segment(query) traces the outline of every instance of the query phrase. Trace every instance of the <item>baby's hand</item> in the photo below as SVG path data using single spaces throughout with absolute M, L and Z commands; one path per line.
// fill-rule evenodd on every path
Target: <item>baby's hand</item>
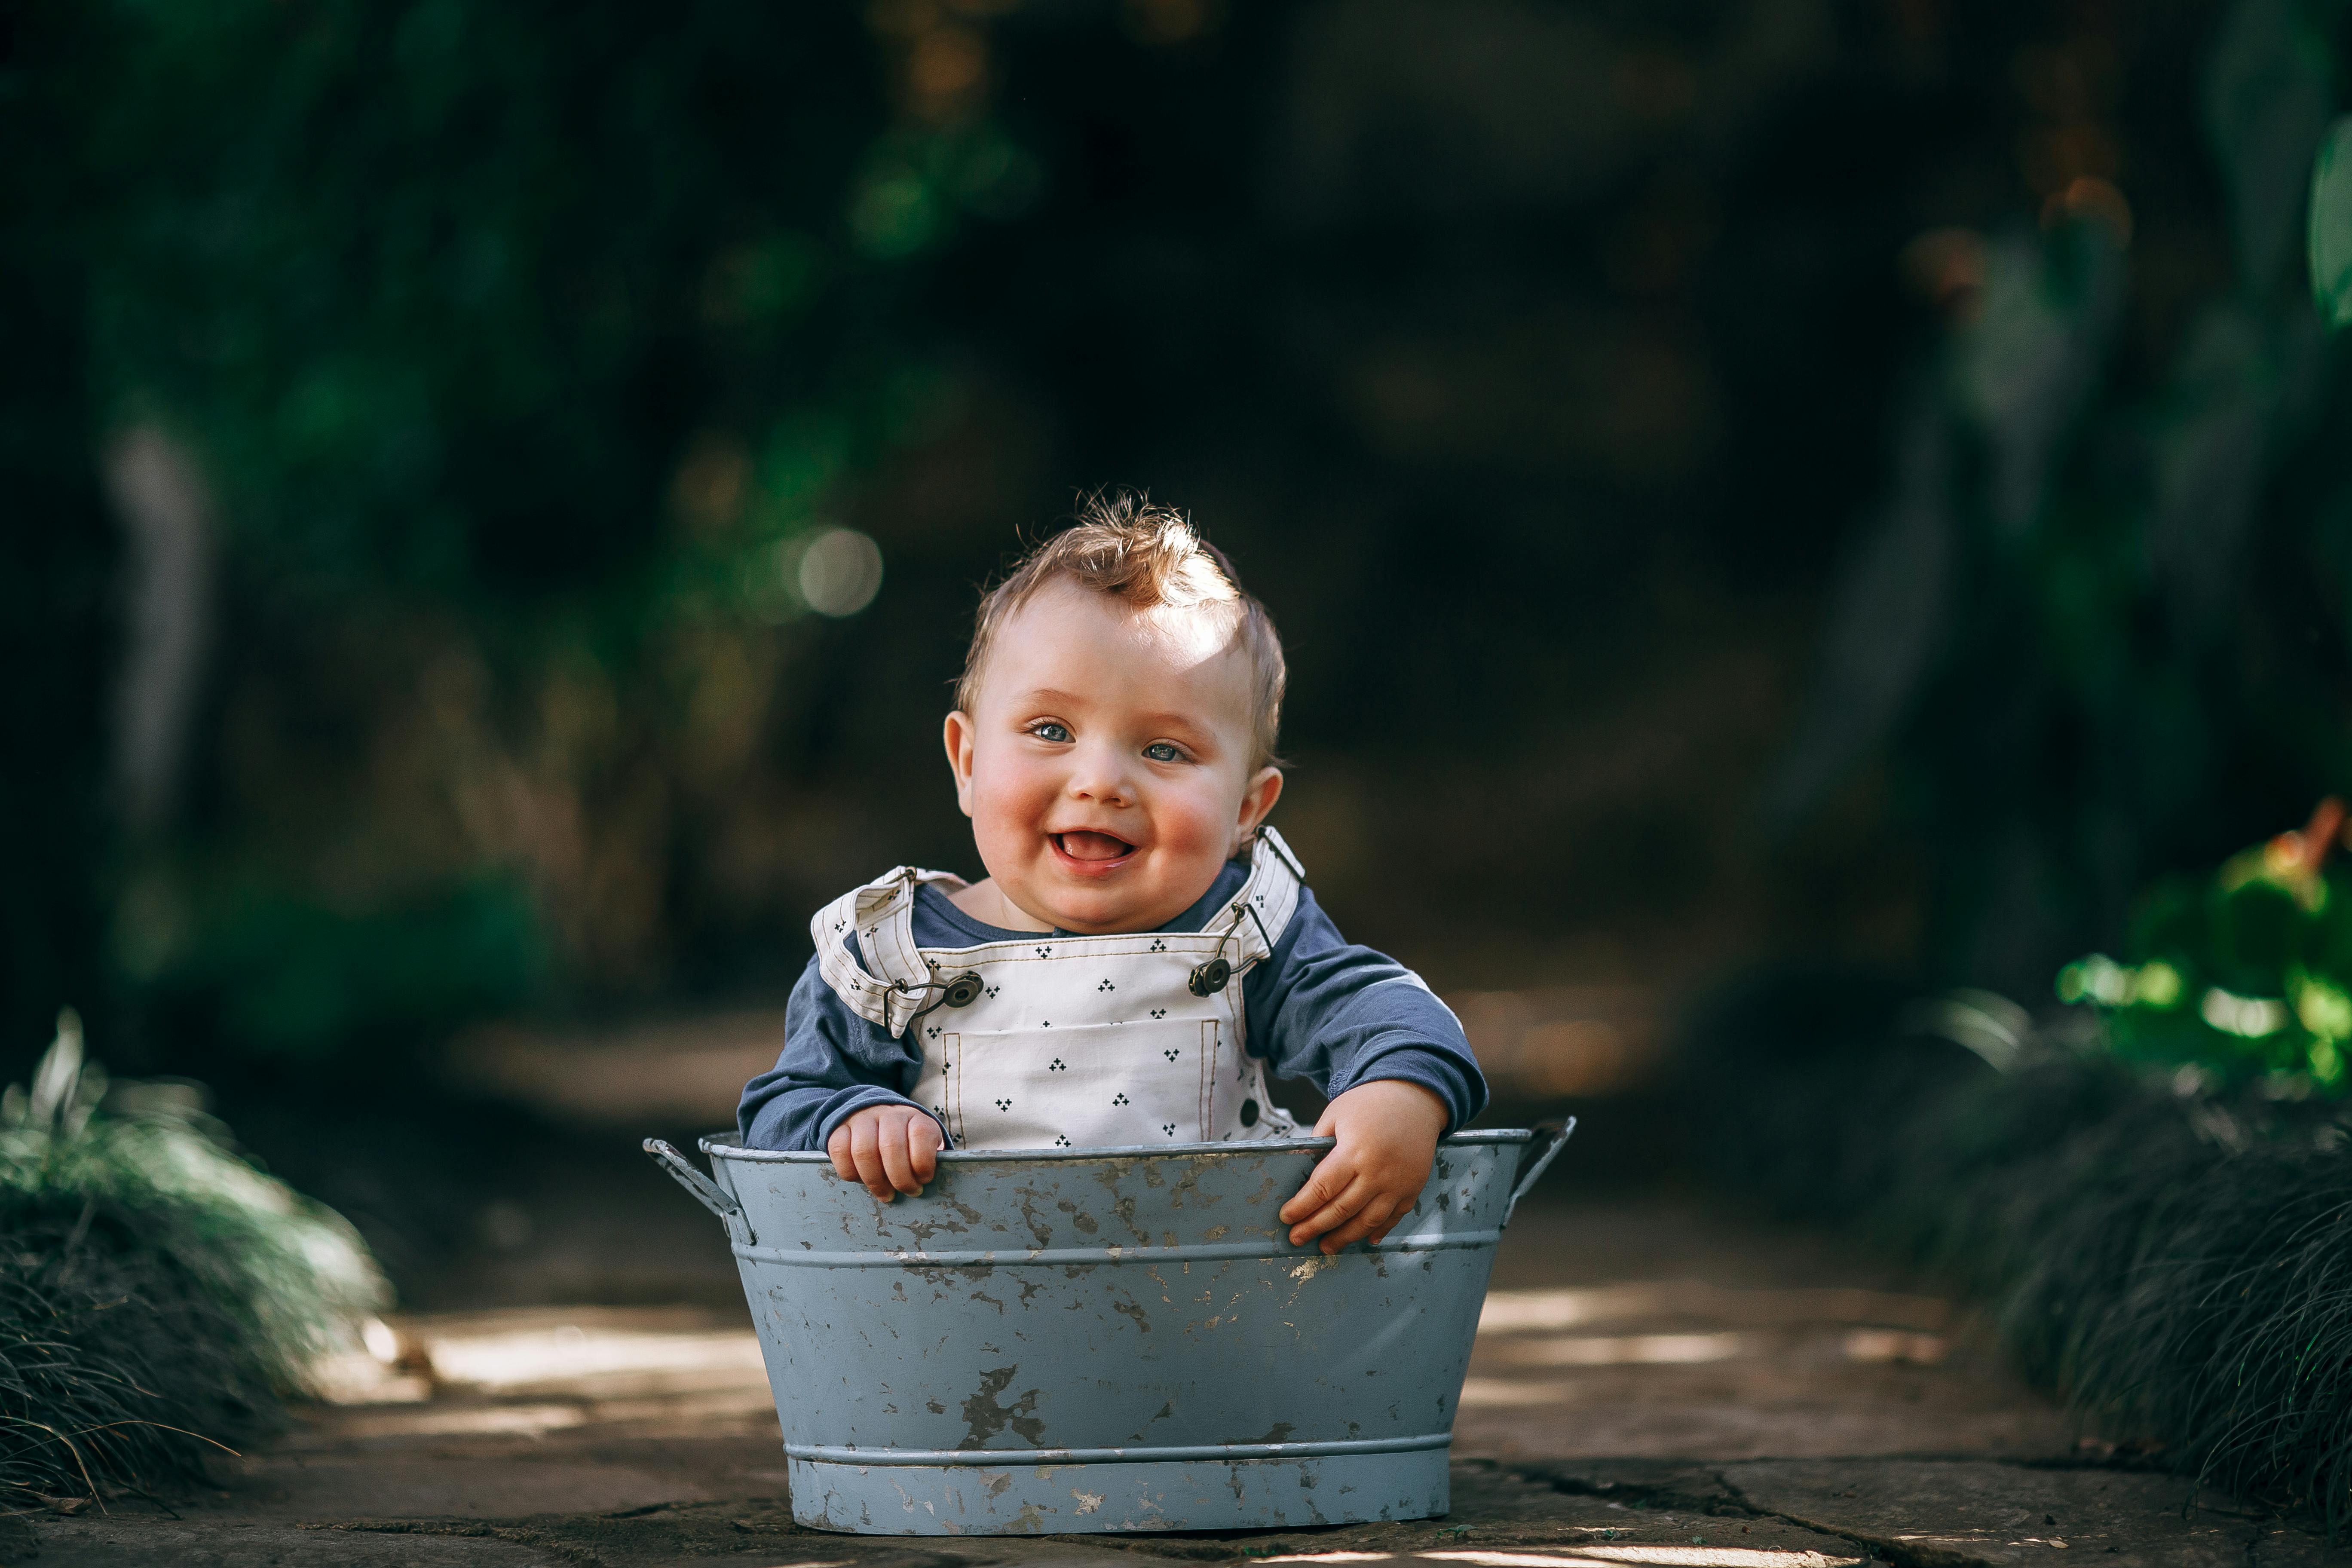
M 1331 1101 L 1313 1131 L 1317 1136 L 1335 1135 L 1338 1145 L 1319 1162 L 1300 1192 L 1279 1211 L 1278 1218 L 1293 1226 L 1288 1239 L 1298 1247 L 1322 1235 L 1321 1251 L 1329 1256 L 1360 1238 L 1380 1241 L 1411 1208 L 1427 1179 L 1449 1113 L 1438 1095 L 1419 1085 L 1400 1079 L 1376 1079 L 1350 1089 Z
M 936 1173 L 936 1155 L 943 1142 L 936 1121 L 908 1105 L 872 1105 L 856 1112 L 837 1125 L 828 1139 L 826 1151 L 841 1178 L 862 1183 L 875 1197 L 887 1203 L 898 1193 L 917 1195 Z

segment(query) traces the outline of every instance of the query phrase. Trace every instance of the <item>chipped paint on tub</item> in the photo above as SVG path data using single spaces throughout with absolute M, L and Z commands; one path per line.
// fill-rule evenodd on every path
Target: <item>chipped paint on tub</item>
M 1055 1155 L 1049 1152 L 949 1153 L 926 1194 L 885 1205 L 833 1176 L 825 1156 L 746 1151 L 730 1139 L 705 1140 L 726 1217 L 783 1427 L 794 1519 L 814 1528 L 898 1535 L 1268 1527 L 1421 1517 L 1445 1512 L 1449 1432 L 1498 1234 L 1515 1197 L 1513 1178 L 1549 1162 L 1529 1132 L 1480 1132 L 1447 1141 L 1412 1215 L 1383 1243 L 1329 1255 L 1292 1246 L 1271 1211 L 1303 1183 L 1328 1139 Z

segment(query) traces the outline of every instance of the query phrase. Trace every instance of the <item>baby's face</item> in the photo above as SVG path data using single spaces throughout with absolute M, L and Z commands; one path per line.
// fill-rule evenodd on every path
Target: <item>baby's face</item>
M 1251 666 L 1223 616 L 1192 611 L 1146 610 L 1065 581 L 1047 584 L 1000 629 L 982 676 L 976 712 L 950 715 L 946 740 L 962 810 L 972 819 L 978 851 L 999 892 L 1040 924 L 1082 933 L 1153 930 L 1195 903 L 1279 794 L 1281 774 L 1270 767 L 1252 771 Z

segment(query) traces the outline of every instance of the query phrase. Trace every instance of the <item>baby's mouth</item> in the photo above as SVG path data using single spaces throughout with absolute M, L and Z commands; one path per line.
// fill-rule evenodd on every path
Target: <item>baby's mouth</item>
M 1103 863 L 1117 860 L 1131 853 L 1134 847 L 1127 842 L 1109 835 L 1090 831 L 1075 831 L 1051 835 L 1058 850 L 1068 858 L 1083 862 Z

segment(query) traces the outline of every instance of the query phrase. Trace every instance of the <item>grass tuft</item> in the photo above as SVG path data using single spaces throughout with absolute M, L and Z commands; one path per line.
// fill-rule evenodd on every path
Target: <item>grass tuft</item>
M 2179 1472 L 2239 1495 L 2318 1512 L 2333 1534 L 2352 1525 L 2352 1143 L 2343 1106 L 2265 1099 L 2259 1084 L 2222 1089 L 2192 1071 L 2158 1073 L 2114 1058 L 2092 1037 L 2021 1032 L 2010 1049 L 1989 1051 L 1928 1030 L 1892 1026 L 1791 1050 L 1774 1010 L 1786 995 L 1743 1017 L 1735 1008 L 1701 1038 L 1720 1121 L 1714 1144 L 1729 1177 L 1788 1212 L 1845 1224 L 1918 1261 L 1986 1305 L 2026 1374 L 2069 1400 L 2099 1432 L 2147 1447 Z
M 277 1427 L 285 1397 L 308 1392 L 312 1367 L 384 1303 L 387 1289 L 361 1242 L 343 1221 L 237 1158 L 185 1093 L 171 1086 L 121 1085 L 110 1095 L 101 1072 L 83 1061 L 79 1023 L 68 1013 L 29 1089 L 12 1086 L 0 1101 L 0 1496 L 16 1502 L 162 1490 L 200 1479 L 206 1458 Z

